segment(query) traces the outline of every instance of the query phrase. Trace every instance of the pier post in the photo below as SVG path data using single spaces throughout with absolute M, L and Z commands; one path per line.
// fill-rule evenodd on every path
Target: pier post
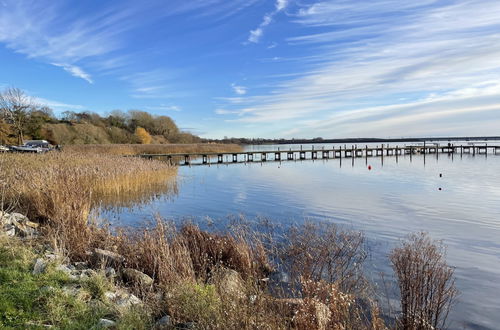
M 218 163 L 223 163 L 223 155 L 221 154 L 216 155 L 218 156 Z
M 208 159 L 207 155 L 202 155 L 202 162 L 203 164 L 207 164 L 208 160 Z
M 275 160 L 281 160 L 281 153 L 280 152 L 276 152 L 275 155 Z
M 232 156 L 232 160 L 233 162 L 237 162 L 237 157 L 238 155 L 237 154 L 233 154 Z

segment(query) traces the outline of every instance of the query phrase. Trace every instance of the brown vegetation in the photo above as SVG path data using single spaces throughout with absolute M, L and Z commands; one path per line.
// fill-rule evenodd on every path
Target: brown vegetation
M 157 189 L 172 189 L 172 179 L 176 170 L 165 163 L 93 152 L 81 153 L 73 151 L 39 155 L 10 154 L 0 155 L 0 182 L 3 194 L 4 206 L 20 211 L 44 223 L 44 240 L 75 261 L 86 261 L 97 267 L 103 267 L 100 260 L 92 257 L 92 252 L 98 249 L 108 250 L 121 256 L 114 266 L 119 269 L 126 267 L 140 271 L 150 276 L 155 283 L 146 286 L 135 284 L 134 289 L 148 305 L 153 318 L 157 319 L 168 313 L 176 322 L 194 322 L 203 329 L 385 329 L 384 323 L 379 315 L 379 308 L 367 292 L 362 267 L 365 257 L 363 236 L 358 233 L 341 230 L 332 223 L 308 223 L 270 234 L 256 232 L 246 223 L 236 222 L 220 233 L 202 231 L 198 226 L 188 223 L 178 226 L 158 219 L 155 226 L 142 229 L 116 229 L 112 231 L 106 226 L 89 220 L 89 212 L 93 206 L 114 196 L 125 196 Z M 442 327 L 455 294 L 451 269 L 444 262 L 442 251 L 425 236 L 415 236 L 392 253 L 391 258 L 400 283 L 403 313 L 397 324 L 404 329 L 425 329 Z M 104 146 L 92 146 L 89 150 L 106 150 Z M 290 281 L 282 279 L 281 274 L 291 275 Z
M 122 155 L 157 154 L 178 153 L 200 153 L 205 152 L 209 153 L 214 152 L 238 152 L 242 150 L 242 147 L 238 145 L 224 144 L 203 144 L 151 144 L 147 145 L 131 144 L 107 144 L 85 145 L 71 145 L 63 147 L 65 152 L 71 152 L 97 154 Z
M 446 264 L 443 248 L 440 244 L 432 240 L 424 233 L 409 235 L 408 240 L 402 243 L 400 247 L 394 249 L 390 257 L 393 267 L 398 279 L 401 297 L 401 306 L 402 312 L 397 324 L 402 329 L 416 330 L 425 329 L 441 329 L 445 327 L 448 314 L 458 292 L 456 288 L 453 273 L 453 269 Z

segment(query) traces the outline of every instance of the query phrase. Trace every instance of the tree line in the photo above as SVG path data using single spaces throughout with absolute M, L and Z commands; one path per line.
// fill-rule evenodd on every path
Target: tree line
M 46 140 L 53 144 L 103 144 L 108 143 L 139 144 L 196 143 L 202 140 L 197 136 L 180 130 L 173 119 L 167 116 L 157 116 L 141 110 L 132 110 L 126 111 L 116 110 L 105 116 L 89 111 L 78 112 L 70 111 L 63 112 L 59 117 L 55 116 L 52 109 L 38 104 L 36 100 L 17 88 L 6 88 L 0 95 L 0 144 L 20 144 L 29 139 L 37 140 L 41 139 Z

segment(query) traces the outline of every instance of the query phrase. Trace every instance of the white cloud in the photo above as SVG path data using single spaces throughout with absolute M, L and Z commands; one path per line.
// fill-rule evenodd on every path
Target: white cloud
M 92 80 L 90 75 L 82 70 L 81 68 L 74 65 L 52 63 L 54 66 L 61 67 L 67 72 L 68 72 L 73 76 L 86 80 L 88 83 L 93 84 L 93 80 Z
M 56 109 L 57 110 L 83 110 L 85 106 L 79 105 L 69 104 L 61 102 L 38 97 L 33 98 L 35 102 L 36 103 L 40 105 L 45 106 Z
M 500 33 L 500 2 L 493 0 L 452 1 L 448 3 L 431 0 L 407 3 L 396 0 L 375 1 L 324 1 L 302 8 L 294 18 L 295 22 L 312 33 L 289 37 L 289 43 L 307 48 L 310 53 L 295 59 L 296 72 L 290 72 L 290 78 L 283 76 L 280 82 L 269 88 L 269 93 L 245 98 L 244 102 L 229 105 L 226 109 L 239 113 L 238 123 L 265 123 L 272 126 L 276 135 L 287 131 L 300 120 L 304 128 L 296 131 L 316 136 L 319 126 L 325 136 L 344 136 L 353 134 L 376 133 L 373 128 L 382 127 L 375 136 L 387 136 L 395 133 L 411 135 L 432 127 L 464 128 L 463 121 L 469 121 L 471 116 L 490 118 L 497 113 L 496 124 L 500 124 L 498 115 L 500 91 L 495 83 L 485 84 L 485 82 L 497 81 L 500 73 Z M 357 114 L 351 122 L 340 122 L 337 116 L 346 116 Z M 317 26 L 322 26 L 323 33 L 317 34 Z M 409 109 L 400 99 L 412 104 Z M 374 116 L 380 116 L 374 126 Z M 411 125 L 413 120 L 422 124 Z M 491 127 L 491 119 L 485 127 Z M 315 122 L 309 118 L 319 118 Z
M 276 8 L 273 12 L 265 14 L 259 26 L 255 29 L 250 31 L 248 39 L 248 42 L 253 43 L 258 43 L 263 35 L 264 33 L 264 28 L 268 26 L 272 21 L 275 15 L 282 11 L 286 8 L 288 4 L 288 0 L 277 0 L 275 4 L 275 8 Z
M 288 5 L 288 0 L 277 0 L 276 5 L 276 10 L 279 11 L 284 10 Z
M 234 92 L 239 95 L 245 95 L 247 93 L 247 89 L 246 87 L 237 85 L 233 83 L 231 86 Z
M 178 106 L 174 105 L 168 105 L 162 104 L 158 106 L 148 106 L 144 108 L 148 110 L 161 111 L 172 111 L 179 112 L 183 110 Z

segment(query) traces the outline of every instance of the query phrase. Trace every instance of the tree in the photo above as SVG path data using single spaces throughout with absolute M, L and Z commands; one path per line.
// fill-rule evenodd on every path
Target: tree
M 137 127 L 135 131 L 135 134 L 136 136 L 139 140 L 141 144 L 149 144 L 152 142 L 152 138 L 150 134 L 143 128 L 141 127 Z
M 15 130 L 19 144 L 22 144 L 24 138 L 23 133 L 30 114 L 36 107 L 35 101 L 21 90 L 20 89 L 11 87 L 0 93 L 0 113 L 7 123 L 9 123 Z

